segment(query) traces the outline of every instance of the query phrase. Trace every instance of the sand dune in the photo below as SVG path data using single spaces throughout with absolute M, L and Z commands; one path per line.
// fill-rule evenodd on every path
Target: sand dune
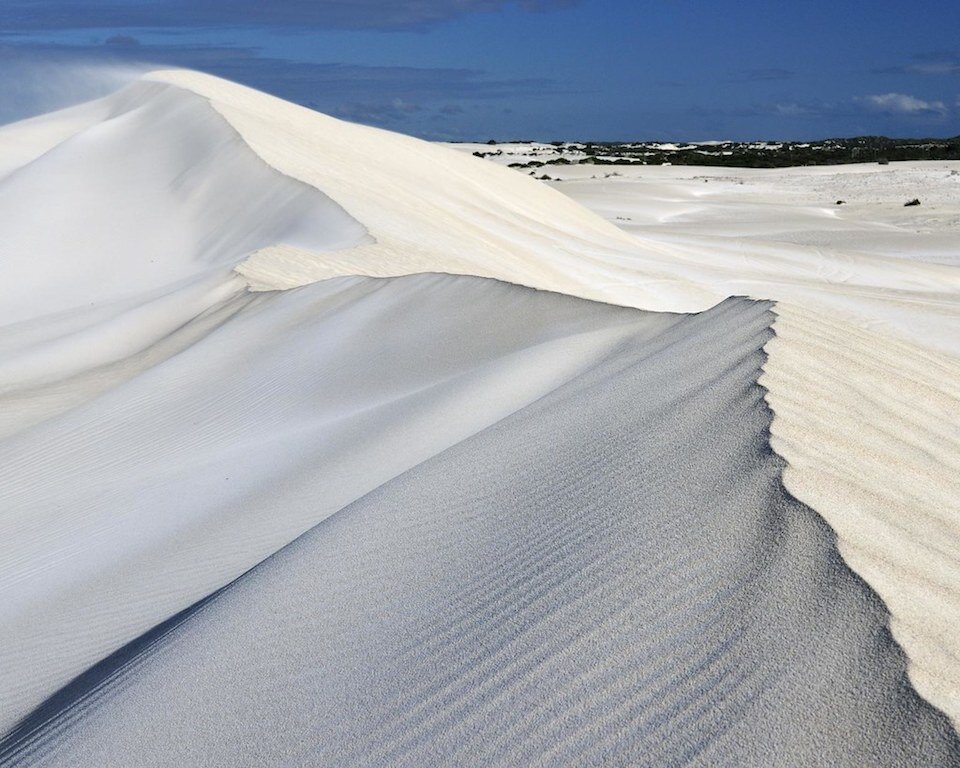
M 919 418 L 901 406 L 892 425 L 889 410 L 860 407 L 880 376 L 909 382 L 911 361 L 929 355 L 940 362 L 924 369 L 926 387 L 935 405 L 930 419 L 944 425 L 949 439 L 926 449 L 930 454 L 925 478 L 935 499 L 960 499 L 960 476 L 951 466 L 960 449 L 960 417 L 955 406 L 955 362 L 960 356 L 960 268 L 941 259 L 927 260 L 924 240 L 917 240 L 920 258 L 895 258 L 880 252 L 806 245 L 771 236 L 769 231 L 825 231 L 809 221 L 836 221 L 835 198 L 822 188 L 820 206 L 797 207 L 799 193 L 787 191 L 787 203 L 762 220 L 761 237 L 700 235 L 684 218 L 704 219 L 686 195 L 677 206 L 674 193 L 658 191 L 627 199 L 637 208 L 654 207 L 658 220 L 682 210 L 681 223 L 667 232 L 628 227 L 635 240 L 626 245 L 581 212 L 575 215 L 519 172 L 511 178 L 466 155 L 455 160 L 404 139 L 379 140 L 385 134 L 365 129 L 348 144 L 349 127 L 294 106 L 272 102 L 269 110 L 259 94 L 196 74 L 166 71 L 151 76 L 204 94 L 267 163 L 323 189 L 369 224 L 378 244 L 339 252 L 321 260 L 296 248 L 272 248 L 259 252 L 237 269 L 257 288 L 285 287 L 340 274 L 390 275 L 423 269 L 488 275 L 509 281 L 640 308 L 671 311 L 700 311 L 733 294 L 783 301 L 808 314 L 808 323 L 827 317 L 836 345 L 849 335 L 872 332 L 875 347 L 859 346 L 867 361 L 854 360 L 842 370 L 848 385 L 841 396 L 823 397 L 823 386 L 794 386 L 790 380 L 770 379 L 771 397 L 800 398 L 796 407 L 776 413 L 774 432 L 805 436 L 781 443 L 790 466 L 805 469 L 787 472 L 788 486 L 839 528 L 852 505 L 863 509 L 867 522 L 855 546 L 871 548 L 876 569 L 862 573 L 890 604 L 903 604 L 889 585 L 903 583 L 896 540 L 873 536 L 873 525 L 883 527 L 892 499 L 899 507 L 898 523 L 923 550 L 960 552 L 960 536 L 954 525 L 933 534 L 927 522 L 932 514 L 952 520 L 952 504 L 932 511 L 910 489 L 910 480 L 894 469 L 893 493 L 878 497 L 865 482 L 852 483 L 844 495 L 815 496 L 805 491 L 835 474 L 834 461 L 818 448 L 822 425 L 850 424 L 848 414 L 854 411 L 875 435 L 897 430 Z M 453 171 L 447 178 L 461 189 L 502 190 L 495 202 L 478 196 L 471 219 L 503 233 L 511 223 L 511 247 L 505 258 L 494 246 L 489 232 L 477 243 L 488 250 L 477 256 L 470 246 L 445 247 L 434 236 L 415 246 L 400 242 L 403 231 L 430 231 L 431 222 L 449 222 L 431 209 L 362 196 L 345 167 L 362 162 L 404 186 L 404 202 L 410 193 L 423 151 Z M 944 617 L 913 609 L 897 613 L 898 634 L 913 662 L 912 681 L 960 723 L 960 686 L 960 659 L 951 634 L 940 631 Z M 865 201 L 887 200 L 904 186 L 888 173 L 856 167 L 806 171 L 817 179 L 832 174 Z M 785 344 L 771 349 L 772 365 L 828 367 L 835 361 L 829 346 Z M 943 205 L 960 220 L 960 203 L 954 190 L 960 163 L 934 165 Z M 874 477 L 888 473 L 900 460 L 900 452 L 859 451 Z M 935 577 L 952 605 L 960 604 L 960 568 L 954 562 Z M 572 194 L 608 214 L 624 205 L 581 192 Z M 538 236 L 547 220 L 566 235 L 562 246 Z M 908 353 L 887 355 L 880 369 L 870 360 L 888 341 Z M 504 207 L 503 198 L 525 206 L 533 222 Z M 887 203 L 881 208 L 884 223 L 903 205 Z M 768 200 L 778 188 L 769 180 L 763 191 Z M 738 219 L 725 209 L 717 216 Z
M 875 244 L 849 249 L 850 233 L 882 233 L 893 213 L 871 224 L 866 207 L 846 221 L 793 190 L 773 216 L 754 200 L 694 197 L 684 176 L 630 191 L 630 180 L 560 183 L 596 213 L 547 185 L 448 148 L 345 123 L 203 74 L 158 71 L 105 99 L 0 129 L 0 267 L 0 663 L 0 762 L 104 765 L 291 762 L 369 764 L 773 764 L 884 765 L 960 763 L 954 727 L 960 718 L 958 463 L 960 273 L 927 239 L 910 262 Z M 943 210 L 928 226 L 947 228 Z
M 960 600 L 957 592 L 960 550 L 960 360 L 886 336 L 853 327 L 830 316 L 782 303 L 777 306 L 776 338 L 766 346 L 770 357 L 761 381 L 769 390 L 768 400 L 776 415 L 771 446 L 790 463 L 784 475 L 787 489 L 819 511 L 837 532 L 843 557 L 883 598 L 893 615 L 893 634 L 910 654 L 912 682 L 927 699 L 957 719 L 960 708 L 960 639 L 954 629 L 960 625 Z
M 64 411 L 187 343 L 184 327 L 245 290 L 245 285 L 230 270 L 256 248 L 282 240 L 321 252 L 370 240 L 364 228 L 321 192 L 268 168 L 205 100 L 175 88 L 141 81 L 105 99 L 0 130 L 1 147 L 0 206 L 5 221 L 0 253 L 5 278 L 0 283 L 0 412 L 0 435 L 13 432 Z M 182 337 L 179 343 L 169 344 L 171 335 Z
M 444 451 L 343 509 L 172 626 L 141 640 L 86 676 L 6 743 L 4 757 L 28 765 L 312 764 L 319 765 L 665 765 L 772 765 L 788 754 L 792 765 L 944 765 L 958 756 L 951 725 L 905 685 L 904 658 L 888 637 L 882 604 L 840 563 L 830 532 L 815 513 L 792 500 L 780 485 L 781 461 L 767 449 L 768 411 L 756 381 L 773 316 L 764 304 L 734 299 L 705 314 L 678 319 L 446 277 L 432 281 L 434 295 L 476 299 L 476 290 L 496 288 L 496 307 L 520 302 L 550 314 L 580 310 L 618 329 L 635 329 L 587 371 L 484 431 Z
M 349 277 L 286 293 L 235 297 L 217 310 L 222 321 L 187 347 L 81 405 L 0 444 L 0 502 L 6 546 L 0 569 L 2 605 L 0 689 L 6 726 L 98 659 L 244 572 L 313 525 L 394 476 L 499 419 L 587 369 L 616 344 L 677 320 L 668 314 L 641 321 L 628 315 L 608 323 L 600 305 L 546 298 L 535 304 L 495 282 L 468 283 L 457 291 L 439 291 L 436 276 L 414 276 L 391 284 Z
M 629 169 L 620 178 L 562 184 L 560 188 L 631 232 L 707 253 L 709 249 L 747 259 L 757 295 L 778 296 L 776 336 L 766 347 L 769 358 L 762 381 L 775 414 L 772 447 L 788 461 L 784 476 L 787 489 L 823 515 L 840 536 L 840 549 L 849 564 L 876 589 L 893 613 L 894 635 L 910 653 L 912 681 L 927 699 L 960 720 L 960 648 L 953 628 L 960 625 L 960 505 L 960 348 L 960 272 L 957 268 L 960 237 L 960 162 L 793 169 L 779 172 L 685 168 Z M 822 273 L 821 284 L 802 285 L 781 260 L 786 251 L 799 269 Z M 918 194 L 926 201 L 922 213 L 902 207 L 903 195 Z M 579 169 L 562 169 L 559 175 L 577 178 Z M 838 210 L 835 197 L 848 201 Z
M 85 127 L 0 178 L 0 204 L 5 216 L 2 255 L 5 273 L 0 296 L 1 320 L 6 325 L 81 307 L 95 306 L 187 280 L 218 266 L 232 268 L 243 254 L 280 241 L 317 250 L 332 250 L 369 240 L 363 227 L 318 190 L 271 170 L 252 153 L 233 129 L 200 98 L 178 89 L 140 81 L 88 109 L 99 117 L 107 107 L 107 118 Z M 70 258 L 63 258 L 63 243 L 70 243 Z

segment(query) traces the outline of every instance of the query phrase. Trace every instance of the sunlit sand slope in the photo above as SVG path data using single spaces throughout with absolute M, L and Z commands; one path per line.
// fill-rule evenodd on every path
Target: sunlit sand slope
M 838 533 L 841 552 L 849 564 L 877 590 L 893 614 L 893 634 L 911 655 L 911 678 L 924 697 L 955 717 L 960 711 L 960 603 L 957 587 L 960 573 L 960 360 L 841 322 L 832 316 L 779 302 L 775 327 L 777 337 L 766 345 L 769 356 L 762 382 L 769 390 L 768 399 L 776 415 L 771 446 L 790 463 L 784 474 L 787 489 L 822 513 Z

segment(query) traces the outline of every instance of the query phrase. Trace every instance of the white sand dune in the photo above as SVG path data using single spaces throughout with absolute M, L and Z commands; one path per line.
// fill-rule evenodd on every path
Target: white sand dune
M 838 533 L 843 556 L 881 595 L 893 613 L 893 633 L 910 653 L 912 680 L 928 699 L 960 720 L 960 603 L 957 584 L 960 571 L 960 338 L 960 162 L 809 168 L 769 171 L 668 167 L 620 169 L 621 177 L 588 180 L 583 169 L 560 169 L 561 189 L 632 233 L 708 253 L 709 249 L 749 259 L 753 279 L 763 280 L 753 295 L 780 296 L 775 338 L 766 347 L 769 357 L 762 380 L 775 413 L 772 446 L 789 461 L 784 477 L 789 491 L 821 512 Z M 823 274 L 813 293 L 798 286 L 780 260 L 786 251 L 800 268 Z M 903 201 L 918 196 L 925 202 L 921 208 L 903 208 Z M 828 301 L 842 311 L 826 311 Z M 872 286 L 857 285 L 868 277 Z
M 960 716 L 960 522 L 960 271 L 935 233 L 949 231 L 950 197 L 926 219 L 933 234 L 900 259 L 881 240 L 894 212 L 871 224 L 866 197 L 847 222 L 794 189 L 773 212 L 733 194 L 698 201 L 685 174 L 630 189 L 631 179 L 561 182 L 597 214 L 546 185 L 454 150 L 338 121 L 204 74 L 159 71 L 106 99 L 0 129 L 0 354 L 0 734 L 34 712 L 4 743 L 3 761 L 119 765 L 135 750 L 141 761 L 228 764 L 283 759 L 426 763 L 592 761 L 770 764 L 774 740 L 795 763 L 904 765 L 960 762 L 954 732 L 906 683 L 954 720 Z M 308 535 L 158 638 L 151 630 L 229 583 L 310 529 Z M 771 308 L 741 299 L 695 318 L 611 307 L 516 285 L 658 312 L 699 313 L 736 294 L 778 302 Z M 777 317 L 761 381 L 773 413 L 771 446 L 758 375 L 772 317 Z M 883 602 L 843 567 L 828 532 L 804 503 L 836 529 L 840 553 Z M 863 231 L 875 238 L 859 249 L 847 247 Z M 633 572 L 637 559 L 654 557 L 650 572 Z M 630 609 L 625 596 L 662 601 Z
M 2 253 L 5 275 L 0 296 L 0 323 L 9 324 L 83 307 L 96 306 L 195 278 L 216 267 L 234 267 L 237 256 L 280 241 L 321 251 L 351 246 L 369 239 L 363 227 L 318 190 L 271 170 L 252 153 L 233 129 L 200 98 L 168 86 L 139 81 L 116 95 L 90 105 L 88 111 L 100 118 L 36 156 L 37 146 L 27 143 L 12 169 L 0 181 L 0 204 L 5 216 Z M 12 144 L 25 129 L 14 126 Z M 65 242 L 70 246 L 69 258 L 62 254 Z
M 777 414 L 773 428 L 788 461 L 787 486 L 839 528 L 852 507 L 865 510 L 866 525 L 844 545 L 844 551 L 867 550 L 880 571 L 862 574 L 890 605 L 923 604 L 931 580 L 946 597 L 940 617 L 925 611 L 896 612 L 896 625 L 913 663 L 912 679 L 922 693 L 960 722 L 960 669 L 960 635 L 940 628 L 960 625 L 960 477 L 951 466 L 960 449 L 960 424 L 955 371 L 960 352 L 960 271 L 954 263 L 934 263 L 921 259 L 796 244 L 788 239 L 701 236 L 685 222 L 667 234 L 633 230 L 635 238 L 627 244 L 520 173 L 508 177 L 466 155 L 455 160 L 438 148 L 370 129 L 359 130 L 295 106 L 196 73 L 166 72 L 150 76 L 203 94 L 268 164 L 327 191 L 368 226 L 378 243 L 319 259 L 299 249 L 273 248 L 258 253 L 238 269 L 257 287 L 286 287 L 341 274 L 395 275 L 423 269 L 483 275 L 619 304 L 663 311 L 700 311 L 733 294 L 777 300 L 830 332 L 824 344 L 780 345 L 771 350 L 771 367 L 828 366 L 850 332 L 871 331 L 880 346 L 889 340 L 911 353 L 886 355 L 882 365 L 875 365 L 876 346 L 844 368 L 843 396 L 824 397 L 824 383 L 798 386 L 780 378 L 785 397 L 799 398 L 797 407 Z M 862 481 L 814 499 L 806 490 L 836 475 L 835 460 L 818 448 L 823 425 L 846 424 L 854 411 L 876 435 L 914 426 L 929 435 L 929 423 L 941 425 L 946 436 L 926 445 L 926 481 L 943 505 L 931 512 L 900 473 L 879 492 Z M 899 406 L 892 424 L 889 409 L 864 410 L 880 381 L 912 380 L 908 359 L 930 357 L 925 384 L 936 406 L 929 416 Z M 883 172 L 878 194 L 869 179 L 878 166 L 806 171 L 815 178 L 834 174 L 868 203 L 884 199 L 883 216 L 887 221 L 904 193 L 913 198 L 920 181 L 900 182 Z M 901 533 L 925 559 L 924 575 L 939 561 L 935 576 L 911 577 L 899 567 L 898 540 L 871 535 L 872 524 L 882 527 L 894 508 Z M 810 209 L 819 208 L 819 220 L 835 218 L 836 199 L 822 187 L 818 207 L 810 204 L 791 217 L 782 205 L 766 218 L 766 230 L 810 230 Z M 960 217 L 959 162 L 933 166 L 948 225 Z M 856 454 L 874 477 L 888 474 L 909 446 L 891 453 L 861 450 Z M 475 240 L 438 207 L 485 225 L 482 237 Z M 421 176 L 425 167 L 444 167 L 446 181 L 425 185 Z M 365 180 L 391 190 L 391 199 L 369 193 Z M 790 211 L 810 192 L 788 192 Z M 458 200 L 468 190 L 477 196 L 472 210 Z M 766 382 L 773 402 L 781 393 L 773 376 Z M 446 243 L 436 225 L 457 236 L 459 243 Z M 697 219 L 686 195 L 678 209 Z M 367 171 L 362 181 L 349 170 L 362 163 Z M 932 514 L 943 521 L 934 534 L 928 522 Z M 413 231 L 431 233 L 416 243 L 409 243 Z M 777 185 L 767 180 L 763 193 L 773 195 Z
M 602 321 L 602 306 L 529 306 L 492 281 L 471 292 L 435 296 L 436 277 L 424 276 L 397 285 L 351 279 L 325 282 L 300 292 L 235 297 L 215 310 L 221 320 L 191 344 L 72 410 L 6 440 L 0 447 L 0 506 L 6 510 L 0 589 L 3 595 L 1 690 L 6 726 L 103 656 L 231 580 L 327 516 L 401 472 L 483 428 L 585 370 L 613 346 L 643 331 L 629 316 L 620 327 Z M 661 315 L 646 325 L 669 324 L 673 316 Z M 488 325 L 492 313 L 505 325 Z
M 11 404 L 0 412 L 0 436 L 65 410 L 113 382 L 123 369 L 129 375 L 178 348 L 164 341 L 174 333 L 185 338 L 184 326 L 246 288 L 230 271 L 246 255 L 267 243 L 290 242 L 322 252 L 370 240 L 363 227 L 318 190 L 271 170 L 247 148 L 235 131 L 200 98 L 168 86 L 141 82 L 105 99 L 0 130 L 5 175 L 0 176 L 0 209 L 5 217 L 0 250 L 4 279 L 0 284 L 0 400 Z M 112 376 L 88 375 L 108 364 L 118 365 Z M 140 352 L 146 357 L 140 366 L 130 360 Z M 67 380 L 87 374 L 85 384 Z
M 773 316 L 764 304 L 740 299 L 694 317 L 655 315 L 465 278 L 431 277 L 423 308 L 436 316 L 442 301 L 466 301 L 487 319 L 483 334 L 515 335 L 537 309 L 547 317 L 584 313 L 621 337 L 591 368 L 503 420 L 431 458 L 334 515 L 215 597 L 116 655 L 63 692 L 8 742 L 4 759 L 26 765 L 260 765 L 284 762 L 318 765 L 772 765 L 789 755 L 789 763 L 808 765 L 946 765 L 957 757 L 953 728 L 905 684 L 905 660 L 886 634 L 886 613 L 877 598 L 842 565 L 827 526 L 782 491 L 779 460 L 767 448 L 768 411 L 756 381 Z M 378 292 L 427 284 L 411 276 L 380 285 Z M 519 305 L 526 311 L 510 316 L 499 309 Z M 319 517 L 324 498 L 309 494 Z

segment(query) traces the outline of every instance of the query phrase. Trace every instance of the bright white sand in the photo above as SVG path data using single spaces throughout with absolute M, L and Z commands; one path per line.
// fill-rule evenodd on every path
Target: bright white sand
M 804 296 L 794 285 L 765 285 L 753 294 L 787 297 L 777 307 L 776 338 L 766 346 L 769 357 L 762 380 L 775 415 L 772 446 L 789 461 L 784 477 L 789 491 L 824 515 L 837 532 L 846 561 L 877 590 L 893 613 L 893 633 L 910 654 L 912 681 L 926 697 L 958 720 L 960 711 L 960 617 L 960 307 L 960 162 L 946 162 L 766 170 L 665 167 L 616 169 L 622 176 L 588 179 L 586 168 L 560 169 L 558 188 L 636 235 L 708 249 L 738 249 L 767 270 L 784 253 L 796 253 L 823 274 L 820 287 Z M 853 315 L 810 310 L 840 300 Z M 911 291 L 922 281 L 930 291 L 924 299 Z M 876 287 L 869 292 L 855 283 L 867 277 Z M 920 197 L 923 206 L 904 208 L 903 201 Z
M 960 273 L 947 238 L 955 231 L 952 165 L 896 167 L 767 172 L 747 196 L 748 181 L 692 178 L 693 169 L 656 168 L 648 179 L 584 179 L 557 184 L 601 216 L 542 183 L 454 150 L 338 121 L 210 76 L 162 71 L 108 99 L 0 130 L 0 202 L 6 237 L 0 244 L 5 280 L 0 286 L 0 468 L 0 538 L 8 543 L 0 554 L 0 731 L 103 656 L 223 585 L 353 500 L 588 371 L 639 328 L 553 307 L 538 320 L 534 304 L 490 282 L 472 307 L 453 292 L 437 307 L 434 277 L 411 282 L 331 281 L 298 292 L 251 294 L 246 289 L 285 289 L 343 275 L 395 276 L 427 271 L 471 274 L 628 306 L 664 311 L 701 311 L 734 294 L 777 300 L 777 320 L 763 379 L 773 411 L 773 446 L 787 461 L 786 486 L 838 530 L 841 553 L 889 606 L 917 691 L 958 721 L 960 711 L 960 553 L 958 358 L 960 354 Z M 900 183 L 925 205 L 904 214 L 891 192 Z M 478 335 L 495 305 L 499 331 Z
M 654 168 L 653 186 L 615 177 L 570 193 L 599 210 L 626 218 L 655 205 L 639 218 L 660 224 L 652 230 L 633 226 L 631 242 L 520 173 L 497 172 L 492 163 L 372 129 L 351 126 L 232 84 L 192 73 L 169 72 L 150 75 L 205 95 L 262 158 L 276 168 L 323 190 L 366 225 L 378 242 L 321 259 L 291 248 L 270 249 L 257 254 L 239 270 L 257 286 L 286 287 L 340 274 L 390 275 L 426 270 L 477 274 L 645 309 L 687 311 L 704 309 L 731 294 L 778 300 L 785 305 L 784 342 L 771 347 L 771 375 L 765 380 L 773 404 L 795 398 L 795 407 L 778 409 L 773 429 L 788 464 L 787 485 L 841 531 L 844 552 L 865 551 L 875 567 L 861 573 L 894 610 L 896 631 L 912 661 L 912 679 L 922 693 L 960 722 L 960 661 L 960 633 L 943 633 L 942 626 L 960 626 L 960 475 L 954 469 L 960 446 L 960 410 L 956 406 L 956 362 L 960 352 L 960 272 L 949 248 L 932 248 L 930 238 L 917 237 L 917 252 L 900 255 L 913 240 L 905 226 L 956 231 L 960 163 L 897 166 L 852 166 L 739 174 L 764 180 L 747 203 L 695 191 L 713 184 L 690 176 L 732 176 L 702 169 Z M 919 446 L 898 445 L 885 453 L 869 441 L 854 453 L 874 477 L 891 478 L 881 487 L 872 487 L 863 475 L 829 493 L 811 494 L 836 475 L 836 458 L 819 448 L 822 431 L 844 423 L 859 436 L 917 430 Z M 844 346 L 852 333 L 867 330 L 874 341 L 849 350 L 838 375 L 846 385 L 825 398 L 823 382 L 796 387 L 777 372 L 802 367 L 831 369 L 837 362 L 831 350 Z M 897 408 L 864 408 L 879 384 L 916 378 L 907 361 L 926 358 L 932 362 L 924 369 L 925 399 L 899 392 Z M 925 455 L 927 497 L 915 493 L 916 482 L 899 468 L 917 451 Z M 899 567 L 901 540 L 915 543 L 922 578 L 916 579 Z M 930 580 L 943 589 L 939 610 L 903 610 L 927 602 Z M 816 323 L 822 333 L 795 345 L 792 328 Z M 884 228 L 893 231 L 900 250 L 869 245 Z M 852 225 L 838 227 L 837 198 L 853 204 Z M 849 249 L 849 230 L 873 233 L 864 250 Z M 736 234 L 737 212 L 747 208 L 748 237 Z M 854 529 L 842 524 L 852 509 L 862 510 L 863 524 Z M 882 347 L 893 337 L 909 353 L 884 355 Z M 880 535 L 893 513 L 901 536 Z M 903 201 L 926 197 L 926 208 L 901 210 Z M 940 438 L 924 443 L 930 423 L 939 427 Z M 716 219 L 736 222 L 718 234 Z M 628 188 L 611 201 L 606 195 L 623 184 Z M 871 223 L 869 204 L 876 204 L 880 220 Z M 757 197 L 772 202 L 773 212 L 765 212 Z M 777 177 L 789 179 L 782 199 Z M 352 171 L 359 163 L 368 171 L 361 178 Z M 944 521 L 931 529 L 930 516 Z M 854 442 L 852 433 L 835 439 Z
M 7 148 L 7 164 L 20 166 L 0 178 L 0 210 L 4 211 L 4 235 L 0 248 L 5 278 L 0 285 L 0 323 L 7 325 L 72 310 L 94 308 L 190 281 L 212 270 L 234 267 L 239 255 L 276 242 L 287 242 L 319 250 L 333 250 L 368 240 L 365 229 L 319 191 L 265 167 L 230 127 L 201 98 L 161 84 L 138 82 L 109 98 L 53 117 L 54 127 L 81 128 L 37 156 L 38 146 L 26 141 L 15 161 Z M 24 126 L 12 126 L 10 144 L 17 148 Z M 69 258 L 63 257 L 64 244 L 70 244 Z
M 204 75 L 179 71 L 152 73 L 149 77 L 178 84 L 206 96 L 262 158 L 279 170 L 325 191 L 368 228 L 377 243 L 318 258 L 292 247 L 269 248 L 253 256 L 238 269 L 259 289 L 286 288 L 341 274 L 397 275 L 426 270 L 473 274 L 625 305 L 661 311 L 701 311 L 734 294 L 793 301 L 828 307 L 857 324 L 886 329 L 960 355 L 960 338 L 954 331 L 960 300 L 960 274 L 951 267 L 780 242 L 697 235 L 696 226 L 675 228 L 668 234 L 631 230 L 632 239 L 611 222 L 607 223 L 519 172 L 507 173 L 466 154 L 383 131 L 351 125 Z M 699 208 L 687 201 L 671 210 L 668 219 Z M 641 186 L 631 207 L 647 207 L 646 187 Z M 782 205 L 774 220 L 782 228 L 785 212 Z M 831 209 L 820 212 L 821 220 L 834 217 Z M 362 177 L 353 171 L 360 164 L 366 169 Z M 581 201 L 595 206 L 588 194 Z

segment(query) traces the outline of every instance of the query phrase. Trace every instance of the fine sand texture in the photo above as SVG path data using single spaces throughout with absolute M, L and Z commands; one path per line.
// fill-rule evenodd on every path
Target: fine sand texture
M 838 533 L 841 551 L 848 563 L 878 591 L 893 613 L 893 632 L 911 656 L 911 678 L 923 696 L 957 718 L 960 710 L 960 604 L 960 362 L 955 345 L 960 339 L 960 162 L 783 169 L 777 171 L 675 167 L 619 168 L 616 176 L 587 179 L 585 168 L 560 168 L 558 188 L 636 236 L 744 256 L 744 274 L 756 278 L 784 248 L 796 251 L 796 265 L 823 272 L 819 287 L 802 298 L 787 286 L 754 287 L 754 295 L 778 296 L 776 335 L 765 347 L 769 357 L 762 380 L 774 413 L 772 447 L 787 460 L 784 477 L 788 490 L 821 513 Z M 854 284 L 877 264 L 900 272 L 874 283 L 873 289 Z M 912 295 L 926 268 L 916 264 L 930 264 L 928 296 Z M 903 208 L 903 199 L 920 196 L 922 208 Z M 834 299 L 861 304 L 853 314 L 842 309 Z M 874 314 L 867 303 L 883 308 L 887 321 Z
M 768 449 L 769 410 L 757 381 L 774 317 L 767 304 L 734 298 L 706 313 L 686 317 L 655 315 L 466 278 L 432 278 L 430 292 L 475 305 L 478 291 L 499 290 L 494 307 L 519 303 L 557 316 L 584 313 L 597 323 L 634 330 L 582 372 L 541 398 L 409 470 L 320 523 L 230 586 L 123 649 L 54 697 L 0 744 L 0 762 L 21 765 L 543 765 L 942 766 L 960 763 L 957 739 L 947 719 L 919 698 L 906 681 L 905 658 L 889 636 L 884 605 L 839 559 L 832 533 L 815 512 L 794 501 L 779 481 L 783 462 Z M 499 335 L 525 334 L 502 315 L 496 322 Z M 304 499 L 324 518 L 322 497 Z M 378 289 L 423 282 L 405 277 Z

